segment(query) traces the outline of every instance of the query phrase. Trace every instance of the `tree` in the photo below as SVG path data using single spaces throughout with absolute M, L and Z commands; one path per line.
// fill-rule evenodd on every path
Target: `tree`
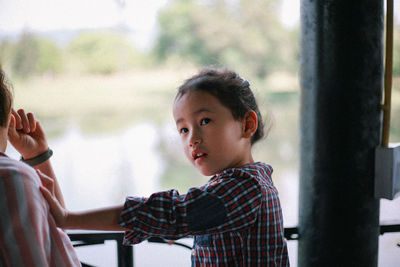
M 161 12 L 158 18 L 161 29 L 154 51 L 158 59 L 162 61 L 173 55 L 178 55 L 185 59 L 193 60 L 197 63 L 202 64 L 214 64 L 218 56 L 208 49 L 205 42 L 198 33 L 199 27 L 200 26 L 196 18 L 196 13 L 199 7 L 193 0 L 177 0 L 172 4 Z
M 24 32 L 18 41 L 15 45 L 13 50 L 12 61 L 12 66 L 11 66 L 13 74 L 19 77 L 24 78 L 28 77 L 35 73 L 37 63 L 39 56 L 39 49 L 37 40 L 32 33 Z
M 35 71 L 37 74 L 51 73 L 53 74 L 61 71 L 63 67 L 63 53 L 61 49 L 53 42 L 49 40 L 43 39 L 38 39 L 37 42 L 39 56 L 37 60 Z
M 13 50 L 13 45 L 7 40 L 3 40 L 0 44 L 0 66 L 1 66 L 3 70 L 9 70 L 11 69 L 11 65 Z
M 10 41 L 4 40 L 0 45 L 0 58 L 5 67 L 11 69 L 11 74 L 23 79 L 35 74 L 55 73 L 61 70 L 63 65 L 62 56 L 62 51 L 53 41 L 39 38 L 33 34 L 28 32 L 24 32 L 17 41 L 16 43 L 11 43 Z
M 76 37 L 70 44 L 68 48 L 68 55 L 77 63 L 74 66 L 80 65 L 83 69 L 85 71 L 92 73 L 108 74 L 111 73 L 128 68 L 138 56 L 133 47 L 130 41 L 126 39 L 123 35 L 117 33 L 107 32 L 98 32 L 94 33 L 83 33 Z
M 236 1 L 210 0 L 206 4 L 195 1 L 175 0 L 161 12 L 159 16 L 160 32 L 158 40 L 154 50 L 159 60 L 164 60 L 171 55 L 178 55 L 202 65 L 209 64 L 223 64 L 242 72 L 249 72 L 261 78 L 265 78 L 268 73 L 281 69 L 295 70 L 289 66 L 295 65 L 297 53 L 297 34 L 286 29 L 281 24 L 277 16 L 281 1 L 275 0 L 246 0 Z

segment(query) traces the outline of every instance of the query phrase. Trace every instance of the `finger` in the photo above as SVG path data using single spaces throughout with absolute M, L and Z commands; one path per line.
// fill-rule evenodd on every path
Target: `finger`
M 17 112 L 21 119 L 22 126 L 23 126 L 22 130 L 26 133 L 29 133 L 30 131 L 29 125 L 29 121 L 25 112 L 24 109 L 19 109 Z
M 36 124 L 35 135 L 40 137 L 44 139 L 45 141 L 46 137 L 43 127 L 41 125 L 40 121 L 36 121 Z
M 42 194 L 48 203 L 50 207 L 51 211 L 52 210 L 56 209 L 58 205 L 57 202 L 49 190 L 43 186 L 40 186 L 39 188 Z
M 60 205 L 56 198 L 52 196 L 49 190 L 42 186 L 39 187 L 39 188 L 46 201 L 49 205 L 51 214 L 52 214 L 58 227 L 62 227 L 65 221 L 66 215 L 67 217 L 66 213 Z
M 35 131 L 36 127 L 36 119 L 33 113 L 29 112 L 28 114 L 27 112 L 27 117 L 29 125 L 30 131 L 33 132 Z
M 40 170 L 36 170 L 42 182 L 42 183 L 45 187 L 45 188 L 49 190 L 53 197 L 54 195 L 54 180 L 41 172 Z
M 43 185 L 52 193 L 54 192 L 54 180 L 47 176 L 43 175 L 39 173 L 39 176 L 41 180 Z
M 12 110 L 12 114 L 14 117 L 16 121 L 16 128 L 17 130 L 21 130 L 23 127 L 20 116 L 19 115 L 13 108 Z
M 49 204 L 54 201 L 53 197 L 49 190 L 43 186 L 40 186 L 39 188 L 42 193 Z

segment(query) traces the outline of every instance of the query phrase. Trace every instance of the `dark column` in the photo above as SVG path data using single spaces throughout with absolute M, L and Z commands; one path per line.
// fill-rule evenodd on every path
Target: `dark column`
M 301 104 L 301 165 L 300 176 L 299 239 L 298 261 L 300 267 L 311 266 L 377 266 L 379 227 L 379 201 L 374 198 L 374 148 L 380 144 L 380 110 L 383 82 L 383 0 L 301 0 L 301 85 L 302 89 Z

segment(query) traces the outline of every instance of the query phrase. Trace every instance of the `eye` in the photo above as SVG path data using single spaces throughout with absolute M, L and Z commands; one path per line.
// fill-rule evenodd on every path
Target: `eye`
M 184 134 L 188 132 L 188 129 L 186 128 L 181 128 L 179 131 L 180 134 Z
M 212 119 L 207 118 L 203 118 L 202 120 L 201 118 L 200 125 L 204 125 L 208 124 L 211 120 Z

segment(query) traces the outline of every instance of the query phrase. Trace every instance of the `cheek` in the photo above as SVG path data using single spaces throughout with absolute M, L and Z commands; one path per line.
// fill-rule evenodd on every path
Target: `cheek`
M 191 154 L 190 154 L 188 146 L 186 146 L 184 141 L 182 140 L 181 140 L 182 142 L 181 143 L 183 151 L 186 157 L 190 160 L 192 159 Z
M 234 123 L 231 127 L 230 132 L 231 136 L 237 139 L 242 137 L 242 132 L 243 134 L 242 128 L 242 124 L 240 123 Z
M 227 127 L 223 128 L 219 131 L 220 136 L 218 137 L 222 140 L 220 141 L 226 141 L 231 142 L 231 141 L 239 139 L 241 135 L 241 129 L 239 125 L 235 124 L 229 124 L 231 125 L 227 125 Z

